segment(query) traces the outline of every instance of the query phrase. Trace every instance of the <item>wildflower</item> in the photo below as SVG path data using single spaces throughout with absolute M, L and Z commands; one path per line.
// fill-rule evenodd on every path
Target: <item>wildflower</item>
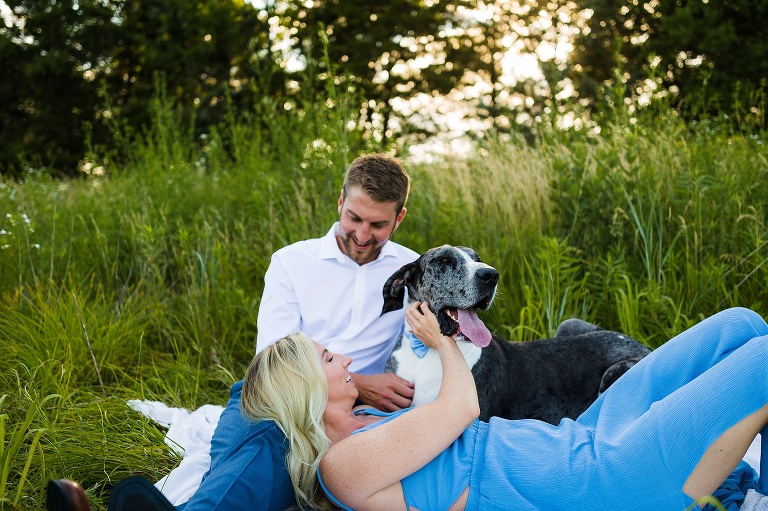
M 0 230 L 0 235 L 4 235 L 8 234 L 6 230 L 5 229 L 1 229 L 3 230 Z
M 39 243 L 35 243 L 33 246 L 37 249 L 40 249 L 40 245 Z

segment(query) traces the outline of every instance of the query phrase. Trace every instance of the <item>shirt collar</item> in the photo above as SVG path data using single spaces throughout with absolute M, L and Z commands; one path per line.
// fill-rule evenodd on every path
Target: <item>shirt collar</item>
M 323 238 L 321 243 L 319 255 L 320 259 L 335 259 L 343 263 L 347 264 L 351 263 L 356 264 L 339 249 L 336 239 L 336 235 L 339 228 L 339 222 L 335 222 L 328 232 Z M 398 257 L 396 248 L 390 239 L 382 248 L 376 260 L 365 264 L 372 264 L 387 257 Z

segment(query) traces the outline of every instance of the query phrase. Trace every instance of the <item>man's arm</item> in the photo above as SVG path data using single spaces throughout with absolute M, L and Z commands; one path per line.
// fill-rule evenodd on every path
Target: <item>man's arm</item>
M 284 336 L 299 330 L 301 323 L 301 314 L 292 284 L 292 281 L 279 258 L 273 255 L 271 261 L 264 278 L 264 290 L 259 308 L 257 320 L 257 330 L 256 353 L 257 353 Z
M 352 373 L 352 377 L 359 392 L 358 399 L 364 403 L 383 411 L 394 411 L 411 406 L 414 393 L 414 384 L 392 373 L 367 375 Z

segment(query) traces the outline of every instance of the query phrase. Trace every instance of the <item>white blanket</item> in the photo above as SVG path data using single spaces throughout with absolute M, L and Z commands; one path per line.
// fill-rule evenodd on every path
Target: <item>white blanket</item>
M 127 405 L 168 429 L 164 442 L 183 457 L 181 463 L 167 475 L 154 484 L 174 506 L 187 502 L 200 485 L 203 476 L 209 468 L 211 460 L 210 456 L 211 440 L 218 421 L 223 410 L 223 406 L 205 405 L 192 412 L 181 408 L 171 408 L 160 402 L 152 401 L 130 400 Z
M 175 506 L 187 502 L 200 484 L 202 477 L 210 466 L 210 456 L 211 438 L 224 407 L 213 405 L 205 405 L 192 412 L 179 408 L 172 408 L 156 401 L 133 400 L 128 402 L 129 406 L 168 429 L 165 440 L 168 445 L 183 457 L 181 463 L 166 476 L 159 480 L 155 485 L 169 500 Z M 744 458 L 759 474 L 760 454 L 760 434 L 749 448 Z M 768 509 L 768 506 L 759 508 Z

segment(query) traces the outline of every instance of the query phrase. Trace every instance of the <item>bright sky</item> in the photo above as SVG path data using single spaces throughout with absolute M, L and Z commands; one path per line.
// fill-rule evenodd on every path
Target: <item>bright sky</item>
M 0 18 L 1 16 L 6 23 L 7 23 L 10 18 L 12 14 L 12 12 L 5 2 L 2 0 L 0 0 Z

